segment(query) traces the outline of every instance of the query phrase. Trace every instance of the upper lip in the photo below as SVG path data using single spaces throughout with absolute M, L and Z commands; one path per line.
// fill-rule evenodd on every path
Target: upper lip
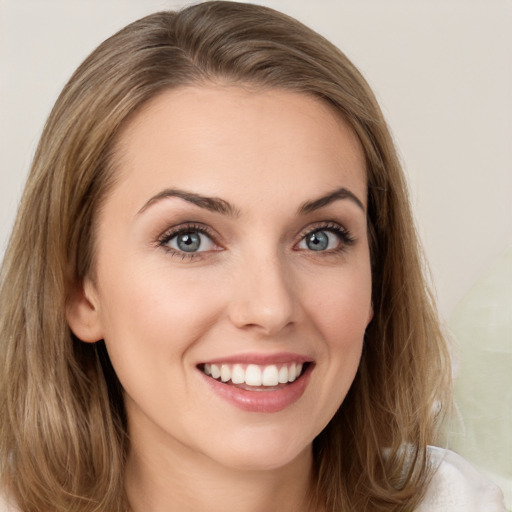
M 282 352 L 280 353 L 271 354 L 253 353 L 247 353 L 222 357 L 201 361 L 201 364 L 247 364 L 266 365 L 292 363 L 308 363 L 314 361 L 311 357 L 301 354 L 286 352 Z

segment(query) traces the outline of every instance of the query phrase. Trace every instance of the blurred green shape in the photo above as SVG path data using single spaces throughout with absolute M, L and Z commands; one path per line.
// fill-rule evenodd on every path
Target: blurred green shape
M 478 280 L 455 309 L 448 323 L 456 341 L 455 365 L 456 369 L 455 398 L 463 424 L 461 431 L 452 436 L 450 443 L 452 449 L 464 456 L 497 481 L 503 488 L 508 506 L 512 506 L 512 246 L 506 250 Z

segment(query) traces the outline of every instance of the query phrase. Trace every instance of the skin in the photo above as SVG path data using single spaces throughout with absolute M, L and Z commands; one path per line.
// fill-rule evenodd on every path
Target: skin
M 329 106 L 307 95 L 286 91 L 214 85 L 182 88 L 160 94 L 133 118 L 120 135 L 117 150 L 118 179 L 99 216 L 94 278 L 87 279 L 69 306 L 68 321 L 75 334 L 86 343 L 104 338 L 114 367 L 124 389 L 131 444 L 125 480 L 133 511 L 165 511 L 234 510 L 248 512 L 305 510 L 304 496 L 311 480 L 312 440 L 327 424 L 344 399 L 358 368 L 365 329 L 372 317 L 370 264 L 365 212 L 367 188 L 363 152 L 353 131 Z M 214 392 L 197 366 L 210 360 L 248 354 L 271 355 L 282 352 L 304 355 L 313 363 L 306 389 L 298 400 L 278 412 L 243 411 Z M 208 227 L 210 237 L 203 237 L 202 249 L 189 258 L 161 241 L 163 235 L 187 222 Z M 167 188 L 224 200 L 232 206 L 231 214 L 210 211 L 179 197 L 158 197 Z M 323 229 L 330 239 L 330 249 L 313 252 L 305 242 L 305 233 Z M 326 205 L 300 212 L 301 207 L 342 188 L 354 195 L 332 198 Z M 350 233 L 351 243 L 331 230 L 337 225 Z

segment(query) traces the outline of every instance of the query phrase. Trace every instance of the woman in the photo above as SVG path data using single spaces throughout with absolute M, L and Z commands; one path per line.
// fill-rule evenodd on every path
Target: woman
M 449 358 L 434 307 L 426 289 L 403 177 L 390 136 L 372 92 L 354 66 L 332 44 L 294 20 L 264 7 L 226 2 L 209 2 L 177 12 L 157 13 L 132 24 L 102 44 L 78 69 L 55 104 L 40 142 L 2 270 L 1 292 L 1 472 L 6 503 L 23 511 L 248 510 L 333 511 L 374 510 L 445 510 L 454 490 L 472 486 L 456 506 L 465 511 L 468 498 L 478 510 L 500 510 L 499 493 L 454 455 L 430 449 L 449 403 Z

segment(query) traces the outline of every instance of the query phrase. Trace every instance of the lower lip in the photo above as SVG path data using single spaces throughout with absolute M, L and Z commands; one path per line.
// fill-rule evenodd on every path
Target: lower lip
M 306 389 L 313 367 L 311 363 L 298 379 L 282 388 L 267 391 L 263 390 L 253 391 L 247 390 L 231 385 L 223 383 L 205 375 L 201 372 L 202 376 L 213 392 L 228 402 L 242 410 L 251 412 L 270 413 L 278 412 L 283 410 L 290 406 L 300 399 Z

